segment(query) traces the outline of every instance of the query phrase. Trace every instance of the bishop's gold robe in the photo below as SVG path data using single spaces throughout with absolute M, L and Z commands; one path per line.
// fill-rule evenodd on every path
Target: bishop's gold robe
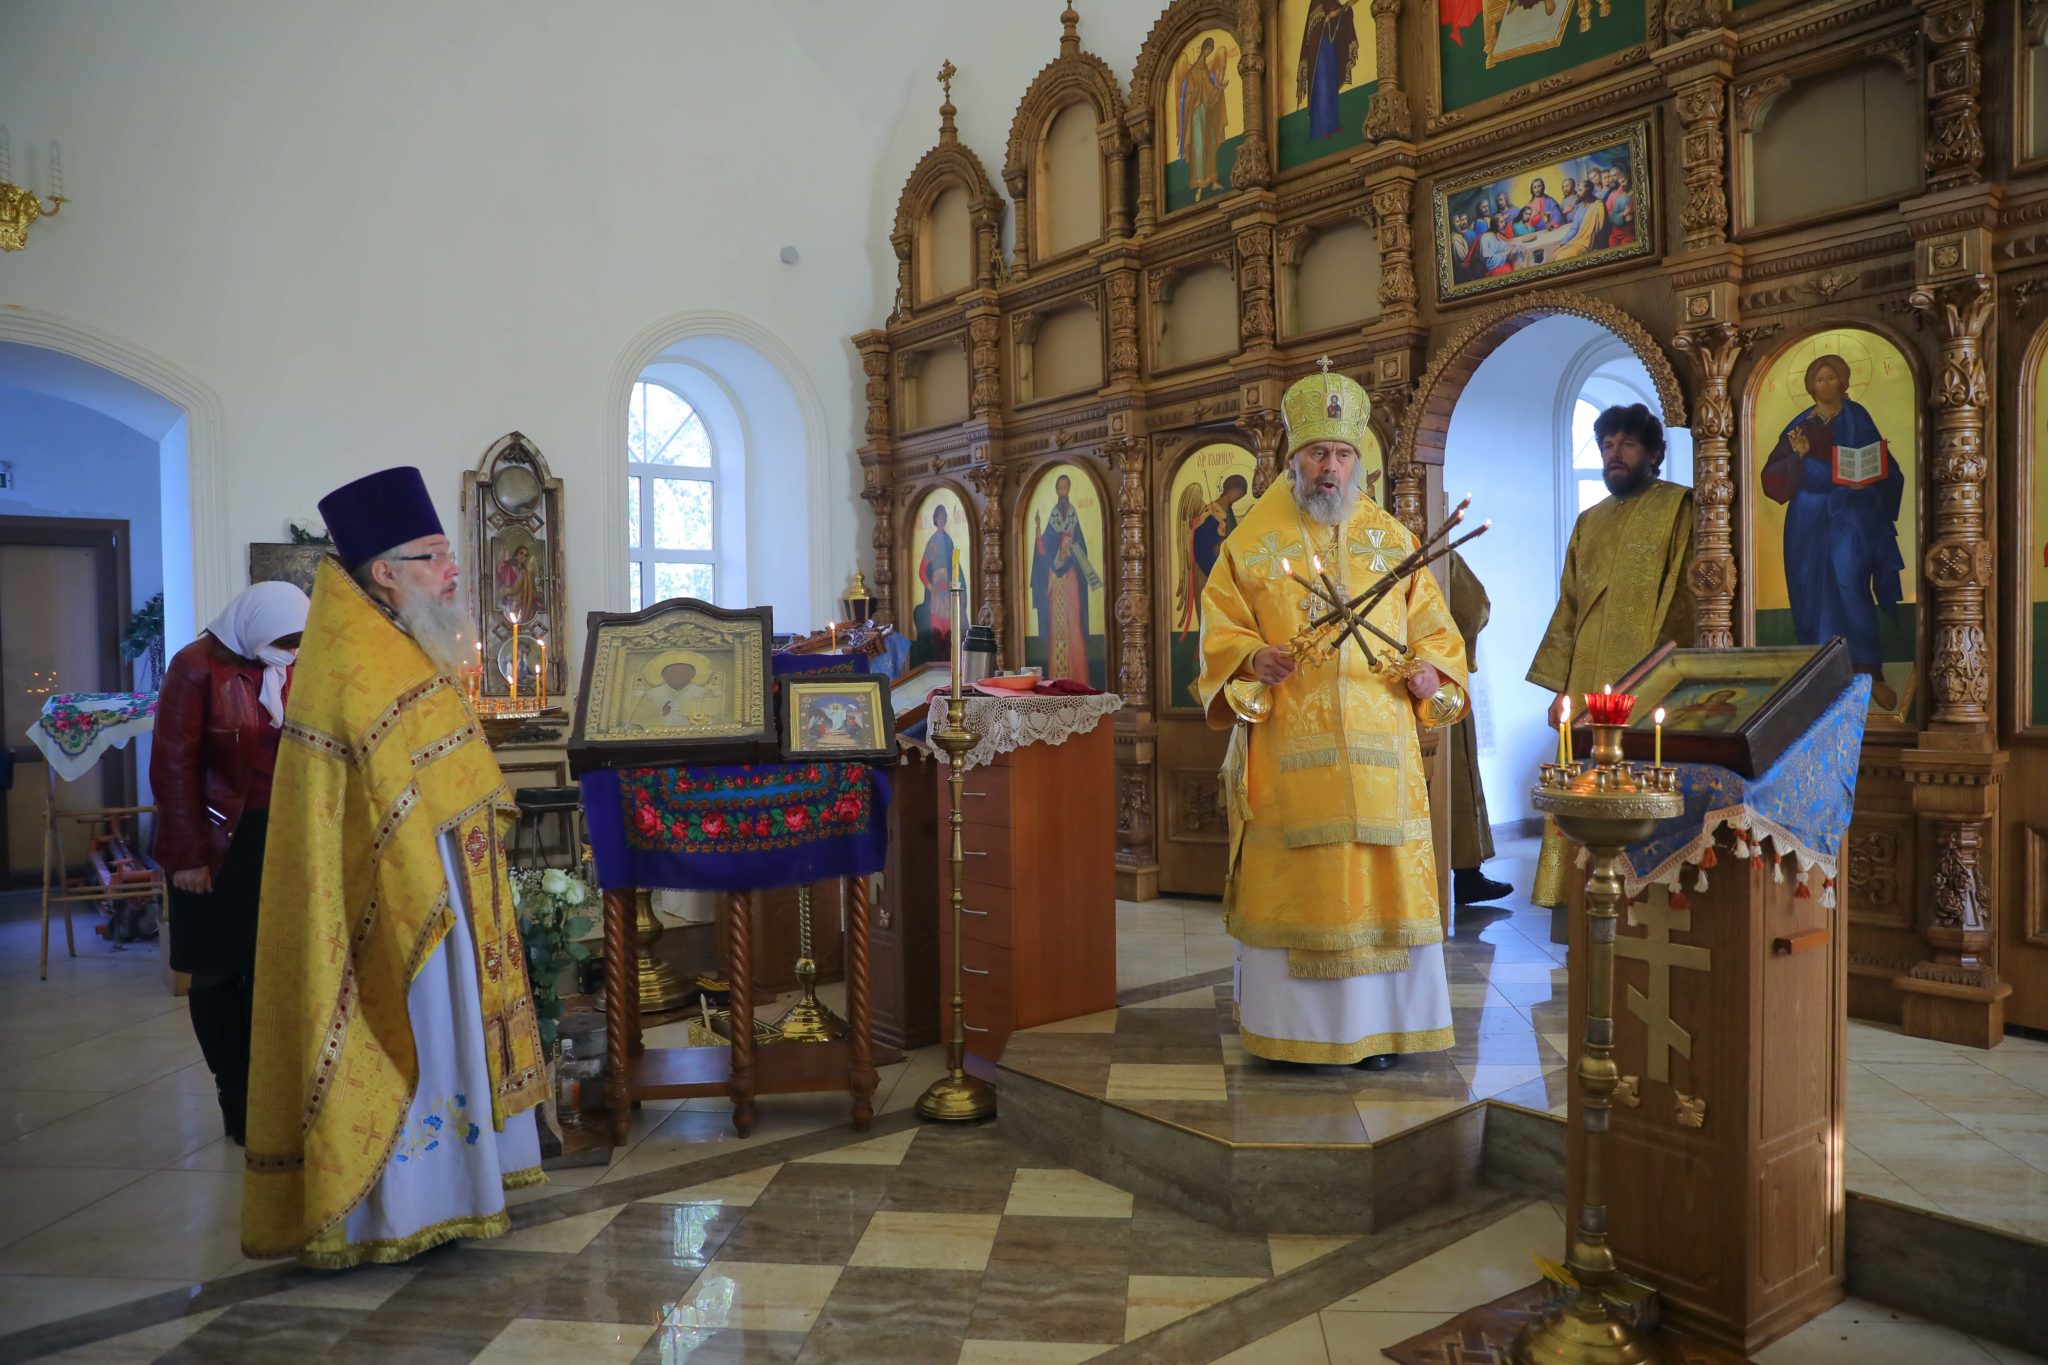
M 1252 657 L 1266 645 L 1284 646 L 1305 624 L 1307 591 L 1289 578 L 1282 559 L 1306 577 L 1316 555 L 1349 597 L 1358 594 L 1415 548 L 1414 536 L 1372 501 L 1363 497 L 1343 531 L 1305 522 L 1286 478 L 1272 484 L 1224 544 L 1203 593 L 1201 698 L 1212 727 L 1235 726 L 1223 776 L 1230 831 L 1230 859 L 1225 891 L 1228 932 L 1247 947 L 1286 949 L 1291 978 L 1330 979 L 1406 971 L 1412 946 L 1440 944 L 1443 938 L 1426 782 L 1416 729 L 1421 707 L 1397 675 L 1372 673 L 1357 645 L 1347 641 L 1332 661 L 1304 667 L 1271 690 L 1272 716 L 1256 726 L 1237 722 L 1225 685 L 1249 675 Z M 1458 705 L 1437 723 L 1452 723 L 1463 713 L 1466 666 L 1463 644 L 1435 578 L 1426 570 L 1414 574 L 1374 608 L 1372 622 L 1442 673 Z M 1375 1051 L 1417 1051 L 1450 1045 L 1447 1027 L 1440 1038 L 1398 1040 Z M 1377 654 L 1390 652 L 1378 637 L 1366 636 Z
M 373 1190 L 400 1143 L 422 1072 L 408 1005 L 409 987 L 444 940 L 472 944 L 490 1093 L 474 1103 L 476 1118 L 496 1130 L 545 1099 L 545 1073 L 503 843 L 517 812 L 496 762 L 461 693 L 330 558 L 318 570 L 275 772 L 257 951 L 243 1218 L 243 1250 L 251 1257 L 292 1256 L 324 1269 L 406 1257 L 452 1237 L 495 1234 L 508 1224 L 502 1212 L 426 1226 L 402 1244 L 351 1244 L 345 1221 Z M 457 850 L 468 933 L 452 934 L 454 889 L 441 846 L 445 839 Z M 540 1182 L 538 1168 L 505 1173 L 506 1187 Z
M 1696 603 L 1687 580 L 1694 526 L 1694 497 L 1690 488 L 1658 479 L 1627 499 L 1609 497 L 1579 515 L 1566 552 L 1558 602 L 1526 680 L 1551 692 L 1570 692 L 1575 714 L 1584 710 L 1583 696 L 1615 681 L 1665 640 L 1689 647 L 1695 636 Z M 1556 907 L 1564 903 L 1563 845 L 1554 825 L 1547 820 L 1533 899 L 1539 905 Z

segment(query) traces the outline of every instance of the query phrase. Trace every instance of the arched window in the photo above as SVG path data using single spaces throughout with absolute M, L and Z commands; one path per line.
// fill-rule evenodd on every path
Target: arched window
M 702 418 L 680 394 L 664 384 L 641 380 L 631 390 L 627 427 L 627 492 L 629 609 L 637 611 L 655 602 L 677 597 L 717 600 L 717 476 L 711 437 Z

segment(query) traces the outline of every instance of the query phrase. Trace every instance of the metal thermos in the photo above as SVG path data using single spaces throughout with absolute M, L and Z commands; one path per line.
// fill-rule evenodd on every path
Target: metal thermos
M 993 627 L 989 625 L 974 625 L 969 627 L 962 646 L 962 686 L 971 685 L 996 673 L 997 647 Z

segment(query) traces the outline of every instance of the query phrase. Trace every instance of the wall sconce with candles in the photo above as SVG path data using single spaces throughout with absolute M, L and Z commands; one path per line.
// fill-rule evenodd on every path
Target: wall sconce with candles
M 60 148 L 54 140 L 50 143 L 49 156 L 50 195 L 46 201 L 27 188 L 13 182 L 10 136 L 4 125 L 0 125 L 0 250 L 17 251 L 25 248 L 29 226 L 40 216 L 54 217 L 68 199 L 62 193 Z

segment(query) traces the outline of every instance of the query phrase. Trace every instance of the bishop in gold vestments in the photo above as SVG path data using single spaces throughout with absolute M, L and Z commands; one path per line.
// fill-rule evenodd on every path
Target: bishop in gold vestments
M 402 1260 L 444 1241 L 506 1230 L 506 1191 L 542 1180 L 534 1108 L 545 1096 L 545 1075 L 503 842 L 517 809 L 456 681 L 454 558 L 417 470 L 388 470 L 342 488 L 320 504 L 338 551 L 319 566 L 277 762 L 259 922 L 242 1230 L 248 1256 L 292 1256 L 321 1269 Z
M 1583 512 L 1576 522 L 1567 549 L 1558 602 L 1526 680 L 1550 692 L 1570 692 L 1574 714 L 1585 711 L 1584 696 L 1614 682 L 1665 640 L 1689 647 L 1694 639 L 1696 604 L 1686 578 L 1694 533 L 1693 490 L 1657 478 L 1665 452 L 1661 423 L 1642 405 L 1609 407 L 1595 422 L 1595 435 L 1601 440 L 1605 480 L 1612 495 Z M 1563 844 L 1554 824 L 1547 820 L 1533 898 L 1537 905 L 1556 907 L 1565 904 Z
M 1306 622 L 1313 605 L 1289 571 L 1312 577 L 1317 561 L 1348 597 L 1361 591 L 1415 548 L 1415 537 L 1370 499 L 1358 496 L 1357 448 L 1367 439 L 1367 395 L 1345 376 L 1320 373 L 1293 386 L 1283 401 L 1289 432 L 1289 465 L 1224 543 L 1203 594 L 1200 696 L 1212 726 L 1233 726 L 1223 784 L 1231 834 L 1225 895 L 1228 932 L 1238 940 L 1237 992 L 1242 1045 L 1253 1055 L 1282 1062 L 1389 1065 L 1395 1055 L 1452 1046 L 1435 854 L 1416 723 L 1453 724 L 1466 710 L 1464 649 L 1442 594 L 1428 570 L 1413 574 L 1376 607 L 1370 619 L 1425 666 L 1415 680 L 1370 668 L 1357 644 L 1346 642 L 1333 659 L 1296 668 L 1275 659 Z M 1392 655 L 1381 640 L 1367 635 L 1378 653 Z

